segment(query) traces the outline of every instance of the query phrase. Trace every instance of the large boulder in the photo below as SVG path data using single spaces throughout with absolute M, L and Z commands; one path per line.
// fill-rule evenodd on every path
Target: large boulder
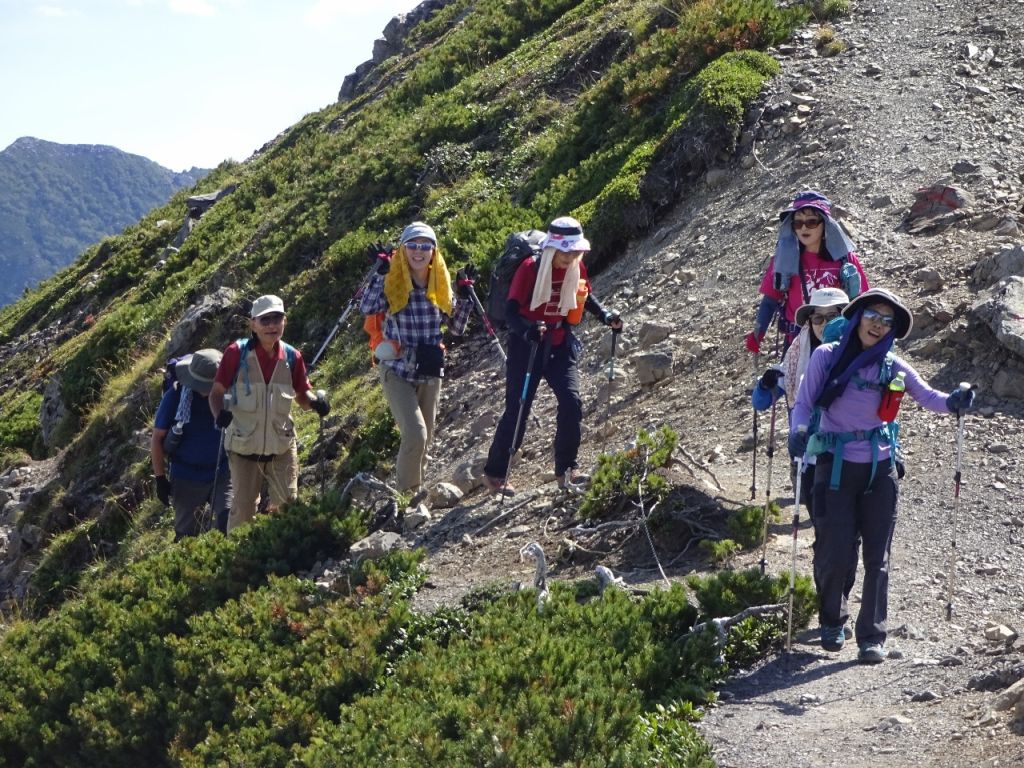
M 1000 344 L 1017 356 L 1024 358 L 1024 277 L 1010 276 L 982 294 L 978 301 L 972 306 L 970 313 L 973 318 L 989 327 L 995 335 Z

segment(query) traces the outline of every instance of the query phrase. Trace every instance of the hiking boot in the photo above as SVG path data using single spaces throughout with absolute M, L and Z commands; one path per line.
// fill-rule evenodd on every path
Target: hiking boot
M 506 478 L 493 477 L 484 473 L 484 482 L 491 493 L 507 496 L 513 496 L 515 492 L 514 488 L 506 484 Z
M 881 644 L 873 643 L 866 643 L 859 645 L 858 662 L 864 664 L 878 664 L 883 662 L 887 658 L 887 653 Z
M 421 502 L 425 501 L 429 494 L 428 489 L 421 487 L 411 498 L 408 506 L 414 508 L 418 506 Z
M 830 627 L 822 626 L 820 630 L 821 638 L 821 645 L 824 650 L 832 652 L 838 652 L 843 648 L 846 637 L 844 632 L 845 626 L 835 627 Z

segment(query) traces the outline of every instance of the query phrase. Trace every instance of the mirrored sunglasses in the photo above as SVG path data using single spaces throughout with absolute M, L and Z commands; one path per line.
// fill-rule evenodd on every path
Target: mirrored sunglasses
M 271 325 L 279 323 L 284 319 L 284 313 L 268 313 L 258 317 L 257 320 L 262 325 Z
M 406 248 L 411 251 L 429 251 L 433 249 L 434 245 L 430 243 L 424 243 L 408 242 L 404 244 Z
M 862 315 L 863 318 L 879 324 L 883 324 L 888 327 L 893 327 L 895 323 L 895 315 L 887 315 L 871 309 L 864 309 Z

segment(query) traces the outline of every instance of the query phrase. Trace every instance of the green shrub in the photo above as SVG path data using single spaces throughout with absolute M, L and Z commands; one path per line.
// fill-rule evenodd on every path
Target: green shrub
M 742 549 L 741 545 L 731 539 L 714 540 L 706 539 L 700 542 L 699 547 L 704 554 L 716 564 L 725 564 L 731 561 L 735 554 Z
M 729 513 L 726 522 L 726 528 L 731 537 L 744 547 L 748 548 L 759 547 L 763 543 L 764 531 L 765 509 L 764 505 L 746 505 Z M 780 520 L 781 509 L 776 502 L 772 501 L 768 504 L 769 522 Z
M 664 425 L 654 435 L 642 430 L 638 435 L 636 447 L 619 453 L 599 455 L 597 468 L 580 506 L 581 516 L 601 519 L 614 518 L 622 515 L 627 509 L 635 509 L 642 493 L 645 509 L 650 510 L 654 504 L 664 498 L 669 490 L 668 482 L 656 470 L 668 465 L 679 436 L 670 428 Z
M 42 395 L 30 390 L 17 393 L 0 407 L 0 453 L 19 451 L 31 454 L 41 433 L 40 418 Z

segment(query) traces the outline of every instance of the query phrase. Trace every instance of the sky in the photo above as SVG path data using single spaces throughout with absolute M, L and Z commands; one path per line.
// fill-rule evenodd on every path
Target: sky
M 335 102 L 345 76 L 371 57 L 373 45 L 392 16 L 412 10 L 420 0 L 0 0 L 0 72 L 6 72 L 0 88 L 0 150 L 24 135 L 63 144 L 103 144 L 146 157 L 174 171 L 214 167 L 225 159 L 242 160 L 304 116 Z

